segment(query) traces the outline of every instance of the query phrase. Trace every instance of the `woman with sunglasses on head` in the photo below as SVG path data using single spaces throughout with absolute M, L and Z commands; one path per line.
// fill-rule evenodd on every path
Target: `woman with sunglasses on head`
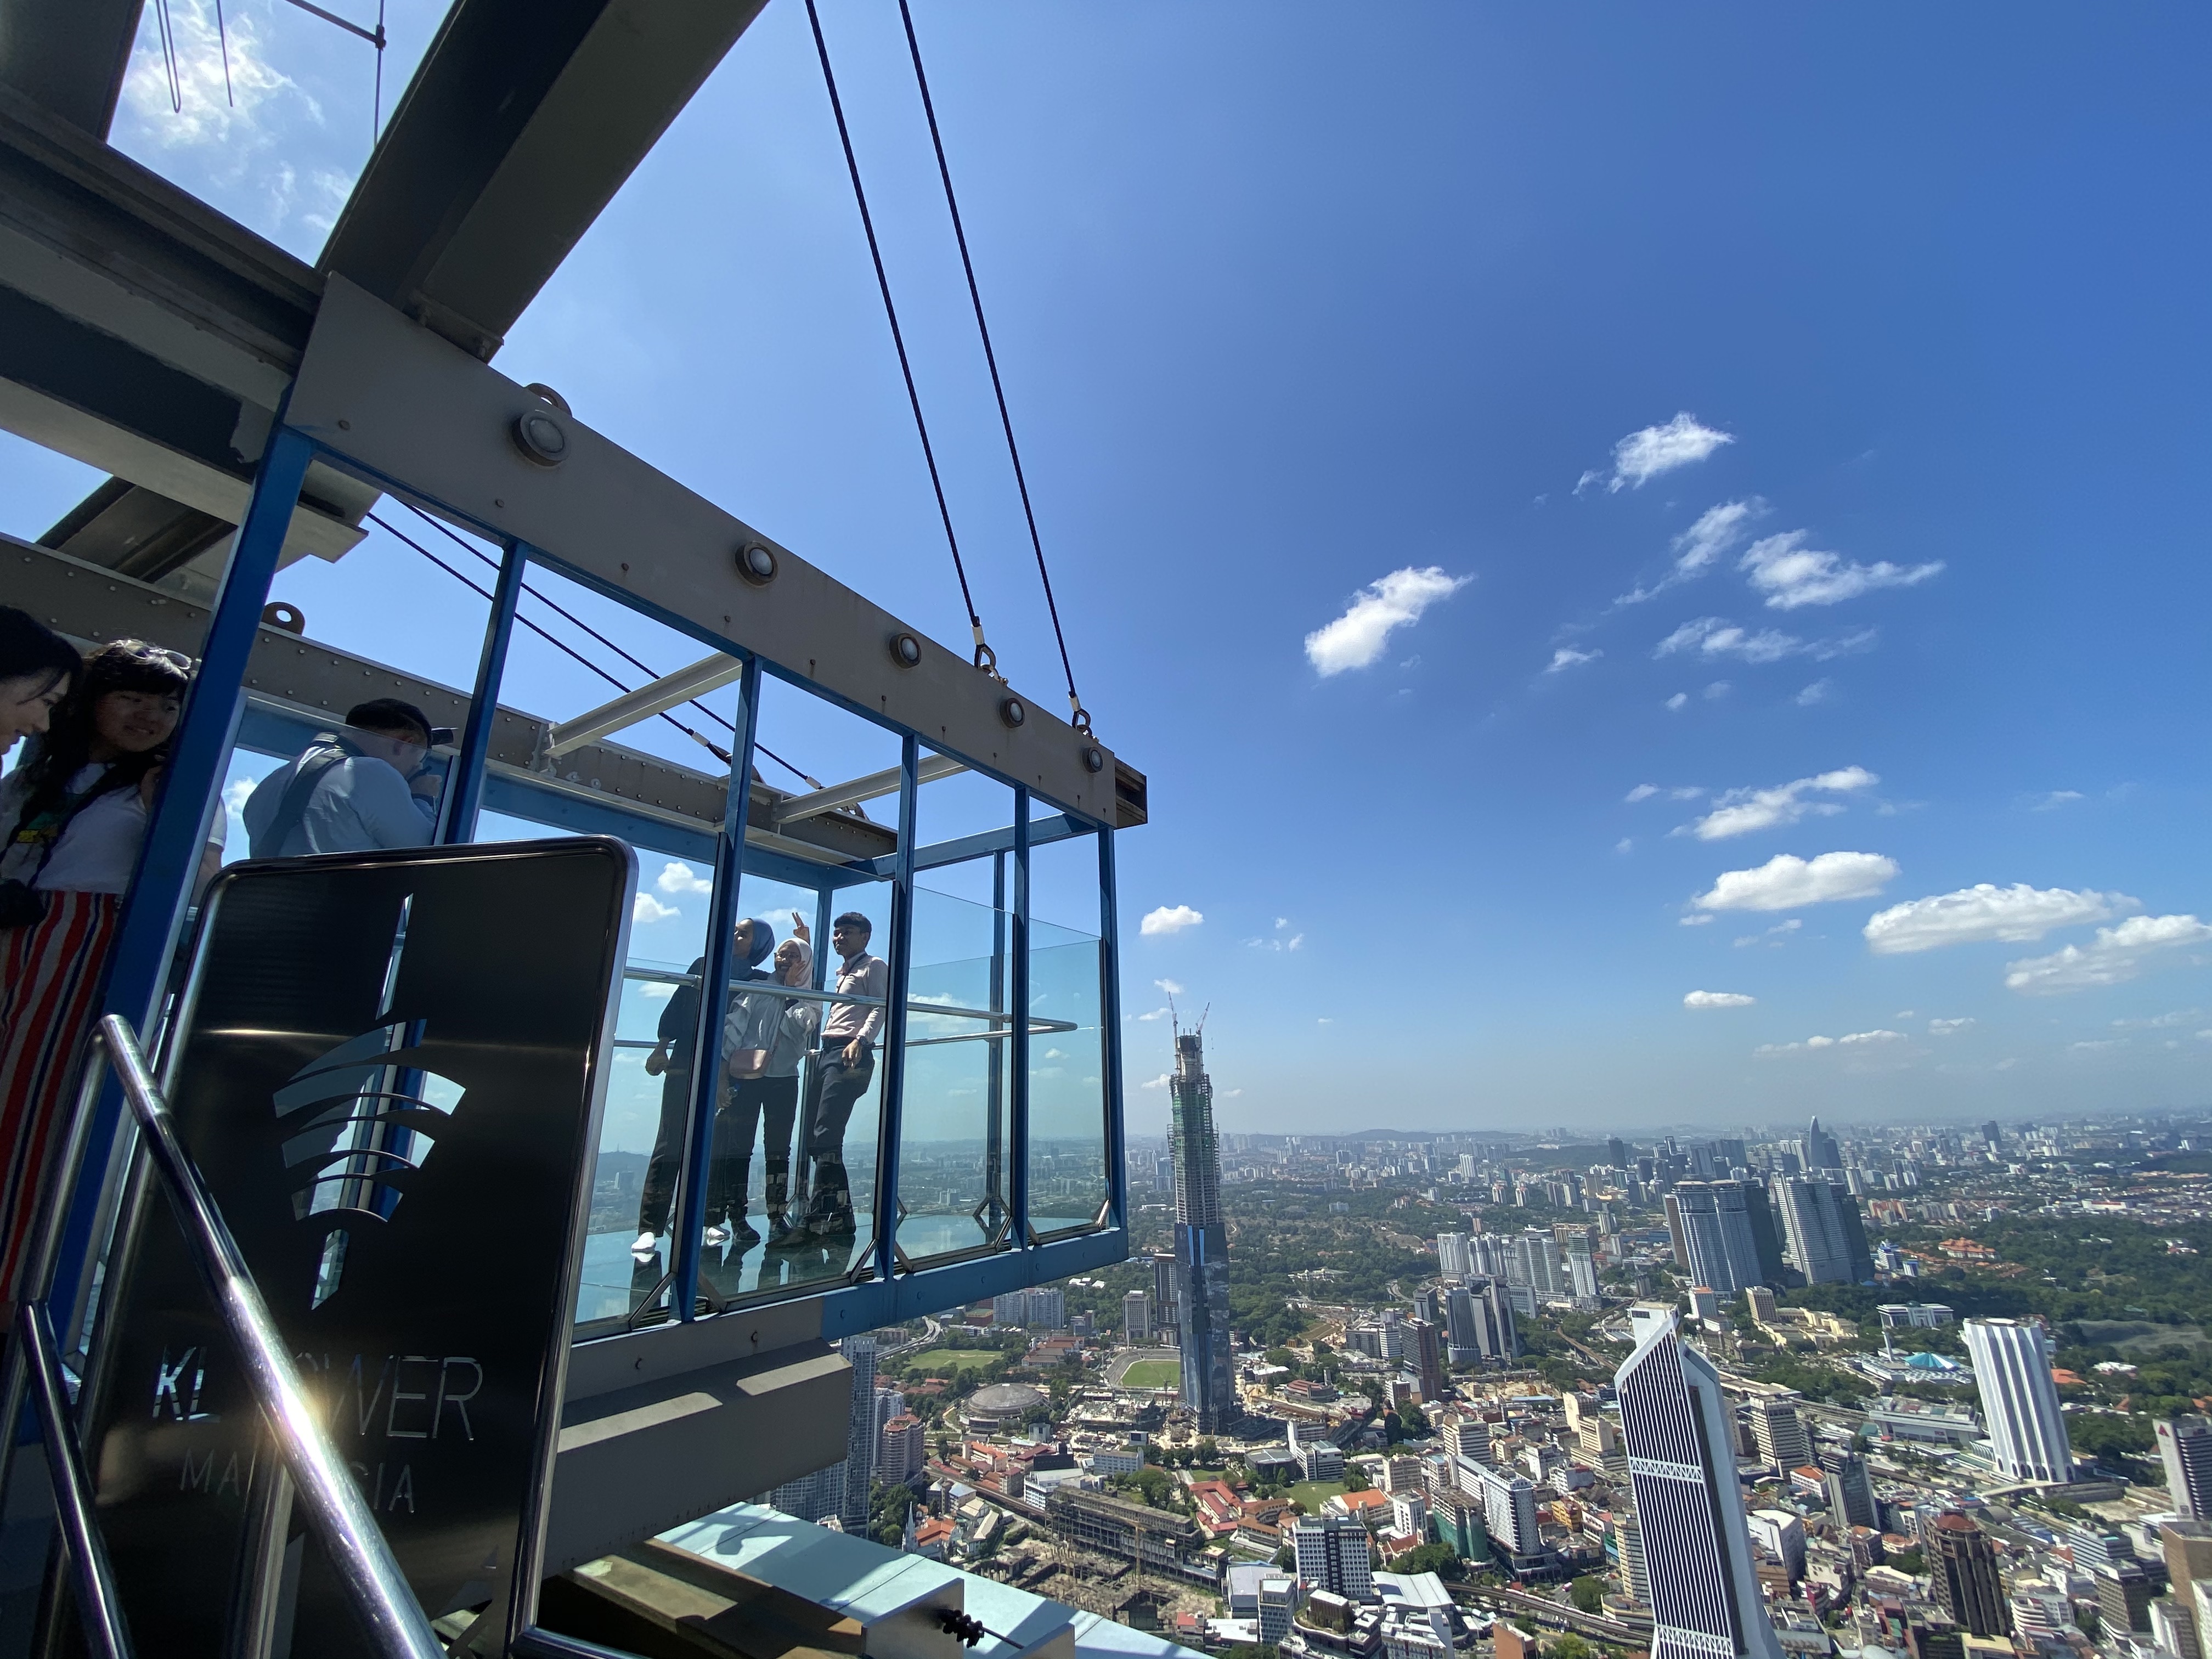
M 11 1310 L 21 1291 L 17 1282 L 48 1144 L 75 1088 L 120 908 L 137 866 L 161 772 L 190 680 L 190 659 L 137 641 L 118 641 L 94 651 L 77 684 L 24 762 L 0 784 L 0 1300 Z M 220 867 L 225 817 L 218 811 L 201 863 L 203 882 Z
M 0 757 L 10 752 L 20 738 L 46 732 L 52 712 L 69 694 L 83 666 L 76 647 L 22 611 L 10 606 L 0 606 Z

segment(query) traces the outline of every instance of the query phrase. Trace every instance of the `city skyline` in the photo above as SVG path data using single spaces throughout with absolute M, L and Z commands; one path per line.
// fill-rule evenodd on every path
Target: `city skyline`
M 2202 1101 L 2212 1055 L 2200 769 L 2207 668 L 2192 632 L 2211 585 L 2187 480 L 2203 447 L 2207 331 L 2197 297 L 2212 124 L 2184 69 L 2212 50 L 2212 19 L 2172 6 L 2082 18 L 2044 7 L 1997 52 L 1972 15 L 1930 16 L 1909 55 L 1853 15 L 1737 9 L 1626 15 L 1593 35 L 1568 14 L 1419 6 L 1388 21 L 1225 5 L 1194 12 L 931 11 L 917 16 L 1079 685 L 1103 741 L 1153 780 L 1152 821 L 1118 853 L 1127 1033 L 1181 982 L 1208 991 L 1224 1124 L 1324 1125 L 1353 1099 L 1435 1124 L 1738 1119 L 1782 1097 L 1833 1117 L 2033 1115 Z M 507 337 L 497 365 L 965 655 L 969 638 L 803 14 L 769 7 Z M 897 27 L 861 12 L 824 19 L 978 609 L 1013 686 L 1058 708 L 1060 667 Z M 177 8 L 186 109 L 172 107 L 160 32 L 145 25 L 114 136 L 121 150 L 311 261 L 365 153 L 373 91 L 348 39 L 292 8 L 244 0 L 227 101 L 212 6 Z M 477 660 L 470 595 L 380 530 L 339 561 L 291 564 L 273 587 L 319 641 L 459 685 Z M 35 540 L 100 477 L 12 439 L 0 441 L 0 528 Z M 585 671 L 526 641 L 510 668 L 513 704 L 564 718 L 605 696 Z M 653 887 L 640 955 L 688 962 L 699 901 Z M 401 85 L 443 8 L 393 0 L 386 82 Z M 1361 817 L 1254 808 L 1318 775 Z M 860 774 L 832 732 L 779 751 L 821 778 Z M 608 635 L 659 665 L 681 644 L 639 618 Z M 1407 1020 L 1408 957 L 1443 1019 Z M 750 388 L 702 425 L 702 386 Z M 690 760 L 689 739 L 640 729 L 638 746 Z M 1317 100 L 1361 118 L 1317 131 Z

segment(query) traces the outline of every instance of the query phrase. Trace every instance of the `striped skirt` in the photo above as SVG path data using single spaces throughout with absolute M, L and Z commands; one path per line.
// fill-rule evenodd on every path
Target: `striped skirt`
M 71 1103 L 88 1032 L 98 1011 L 98 992 L 121 902 L 116 895 L 72 891 L 46 892 L 46 915 L 37 924 L 0 931 L 0 1297 L 11 1307 L 23 1294 L 20 1285 L 50 1146 Z

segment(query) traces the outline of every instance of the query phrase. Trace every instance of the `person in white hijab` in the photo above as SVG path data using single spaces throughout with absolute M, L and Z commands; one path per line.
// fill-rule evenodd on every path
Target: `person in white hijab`
M 789 1233 L 788 1211 L 793 1138 L 802 1062 L 815 1043 L 822 1014 L 817 1002 L 781 994 L 776 988 L 812 988 L 814 957 L 805 923 L 793 912 L 794 933 L 776 947 L 768 985 L 747 990 L 734 1004 L 725 1025 L 724 1079 L 716 1115 L 709 1172 L 706 1244 L 744 1252 L 762 1240 L 746 1216 L 753 1142 L 759 1131 L 764 1158 L 765 1208 L 771 1246 Z

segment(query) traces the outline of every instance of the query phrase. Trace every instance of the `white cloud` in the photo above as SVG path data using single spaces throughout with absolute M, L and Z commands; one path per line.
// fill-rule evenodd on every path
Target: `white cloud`
M 1634 844 L 1632 838 L 1624 837 L 1615 843 L 1614 852 L 1620 854 L 1626 854 L 1632 851 Z
M 2037 811 L 2049 811 L 2085 799 L 2081 792 L 2071 790 L 2057 790 L 2046 793 L 2033 799 L 2030 804 L 2030 810 Z
M 1324 1025 L 1334 1023 L 1333 1017 L 1317 1017 L 1316 1024 Z
M 1800 1042 L 1763 1045 L 1753 1051 L 1755 1055 L 1771 1056 L 1841 1048 L 1870 1048 L 1905 1041 L 1904 1034 L 1887 1029 L 1878 1029 L 1836 1037 L 1815 1035 Z
M 1669 711 L 1679 712 L 1689 702 L 1686 694 L 1679 692 L 1666 699 L 1664 705 Z
M 1800 530 L 1763 538 L 1749 547 L 1738 568 L 1747 572 L 1752 586 L 1765 595 L 1768 608 L 1784 610 L 1839 603 L 1879 588 L 1914 586 L 1937 574 L 1946 567 L 1940 561 L 1908 568 L 1883 561 L 1867 566 L 1849 562 L 1835 553 L 1805 548 L 1808 532 Z
M 1754 945 L 1765 941 L 1769 942 L 1773 948 L 1780 948 L 1789 935 L 1802 929 L 1803 925 L 1801 919 L 1791 918 L 1767 929 L 1764 934 L 1737 937 L 1733 942 L 1735 947 L 1743 947 Z
M 1243 1088 L 1239 1087 L 1224 1091 L 1223 1098 L 1234 1098 L 1241 1097 L 1245 1091 Z
M 1709 683 L 1704 689 L 1702 695 L 1709 702 L 1726 696 L 1732 689 L 1730 683 L 1723 680 Z
M 1708 509 L 1691 527 L 1674 537 L 1670 544 L 1676 558 L 1668 574 L 1649 588 L 1640 587 L 1615 599 L 1616 606 L 1644 602 L 1662 592 L 1701 575 L 1741 538 L 1745 525 L 1765 510 L 1764 501 L 1753 498 L 1722 503 Z
M 1713 841 L 1796 823 L 1810 815 L 1834 815 L 1844 809 L 1833 802 L 1808 798 L 1817 794 L 1848 794 L 1879 783 L 1879 777 L 1862 767 L 1851 766 L 1764 789 L 1741 788 L 1728 791 L 1715 798 L 1715 810 L 1690 826 L 1688 831 L 1702 841 Z
M 1155 987 L 1166 994 L 1171 996 L 1184 994 L 1185 988 L 1182 984 L 1170 979 L 1163 978 L 1154 981 Z
M 1588 651 L 1563 647 L 1556 649 L 1549 664 L 1544 671 L 1547 673 L 1556 673 L 1565 669 L 1595 660 L 1604 654 L 1601 649 L 1594 648 Z
M 678 907 L 662 904 L 649 893 L 641 890 L 635 896 L 633 906 L 633 923 L 640 925 L 648 925 L 680 917 L 681 912 Z
M 1304 935 L 1299 932 L 1287 939 L 1257 936 L 1246 939 L 1243 943 L 1249 947 L 1279 951 L 1295 951 L 1302 949 Z M 1287 921 L 1279 921 L 1277 924 L 1278 928 L 1288 926 Z
M 712 892 L 712 881 L 697 876 L 687 863 L 672 860 L 665 864 L 655 884 L 661 892 L 672 895 L 692 894 L 706 896 Z
M 1795 908 L 1808 904 L 1870 896 L 1899 873 L 1899 866 L 1889 857 L 1856 852 L 1831 852 L 1808 860 L 1781 854 L 1758 868 L 1723 872 L 1711 890 L 1692 901 L 1700 911 L 1744 910 L 1771 911 Z
M 1044 1052 L 1042 1058 L 1046 1060 L 1065 1060 L 1072 1057 L 1065 1052 L 1051 1047 Z
M 1686 1009 L 1738 1008 L 1753 1006 L 1757 999 L 1750 995 L 1735 993 L 1694 990 L 1684 995 L 1683 1005 Z
M 158 46 L 137 51 L 125 82 L 124 95 L 155 139 L 167 149 L 200 144 L 231 148 L 249 141 L 258 149 L 271 141 L 260 129 L 258 112 L 270 98 L 289 91 L 299 94 L 295 82 L 267 63 L 254 17 L 244 7 L 234 8 L 220 32 L 213 7 L 200 0 L 173 0 L 168 9 L 176 46 L 174 58 L 181 109 L 173 103 L 167 58 Z M 319 125 L 322 112 L 313 100 L 301 97 L 308 117 Z
M 1633 787 L 1624 798 L 1626 804 L 1635 804 L 1654 797 L 1662 793 L 1657 787 L 1645 782 Z
M 1717 617 L 1705 617 L 1684 623 L 1659 644 L 1654 656 L 1661 658 L 1691 650 L 1708 658 L 1735 656 L 1748 663 L 1770 663 L 1805 651 L 1804 641 L 1771 629 L 1752 633 Z
M 1170 1077 L 1168 1073 L 1163 1073 L 1156 1077 L 1146 1080 L 1140 1084 L 1140 1087 L 1146 1090 L 1164 1090 L 1169 1086 Z
M 1288 928 L 1291 925 L 1289 918 L 1278 916 L 1275 920 L 1274 927 L 1279 931 Z
M 1170 1008 L 1164 1006 L 1135 1016 L 1137 1020 L 1143 1023 L 1150 1023 L 1170 1018 L 1172 1012 Z
M 1814 707 L 1829 701 L 1832 692 L 1833 680 L 1825 678 L 1808 685 L 1796 695 L 1794 701 L 1798 707 Z
M 2139 902 L 2124 894 L 2060 889 L 2038 890 L 2021 883 L 2005 889 L 1984 883 L 1970 888 L 1900 903 L 1872 915 L 1862 931 L 1874 952 L 1884 954 L 1913 953 L 1955 944 L 1990 941 L 2024 942 L 2038 939 L 2051 929 L 2101 921 L 2141 908 Z
M 1678 924 L 1683 926 L 1699 926 L 1709 925 L 1716 919 L 1711 914 L 1690 914 L 1678 918 Z
M 1450 596 L 1473 579 L 1448 575 L 1439 566 L 1423 568 L 1402 568 L 1358 591 L 1342 616 L 1306 636 L 1304 648 L 1310 662 L 1323 678 L 1374 664 L 1386 649 L 1390 635 L 1398 629 L 1415 623 L 1430 606 Z
M 1954 1018 L 1931 1018 L 1928 1023 L 1928 1030 L 1931 1035 L 1942 1036 L 1954 1034 L 1977 1023 L 1972 1017 L 1961 1017 Z
M 2050 956 L 2008 963 L 2006 986 L 2024 994 L 2058 993 L 2129 981 L 2147 969 L 2172 963 L 2168 952 L 2212 943 L 2212 929 L 2192 915 L 2131 917 L 2112 927 L 2098 929 L 2094 940 L 2087 947 L 2069 945 Z
M 1613 447 L 1612 471 L 1608 477 L 1594 470 L 1584 473 L 1577 486 L 1577 492 L 1592 483 L 1603 482 L 1609 492 L 1616 492 L 1625 487 L 1639 487 L 1653 477 L 1705 459 L 1722 446 L 1735 441 L 1732 434 L 1704 425 L 1690 412 L 1681 411 L 1667 422 L 1642 428 L 1622 438 Z
M 638 988 L 641 999 L 651 1001 L 665 1001 L 672 998 L 676 988 L 673 984 L 655 981 L 641 984 Z
M 1204 918 L 1200 912 L 1187 905 L 1179 904 L 1172 907 L 1162 906 L 1146 913 L 1140 921 L 1140 934 L 1144 936 L 1170 935 L 1201 924 Z
M 2069 1050 L 2075 1052 L 2092 1052 L 2124 1046 L 2126 1039 L 2079 1040 L 2069 1045 Z
M 2145 1018 L 2114 1019 L 2112 1023 L 2116 1029 L 2166 1029 L 2191 1024 L 2203 1017 L 2201 1009 L 2192 1007 L 2172 1012 L 2162 1015 Z
M 1710 660 L 1732 656 L 1750 664 L 1766 664 L 1800 655 L 1823 661 L 1869 647 L 1877 638 L 1876 630 L 1864 628 L 1830 640 L 1809 641 L 1771 628 L 1753 631 L 1719 617 L 1705 617 L 1684 623 L 1659 643 L 1654 651 L 1655 659 L 1692 652 Z
M 231 815 L 242 817 L 246 803 L 258 786 L 257 781 L 247 778 L 236 778 L 227 784 L 222 792 L 222 798 L 227 812 Z

